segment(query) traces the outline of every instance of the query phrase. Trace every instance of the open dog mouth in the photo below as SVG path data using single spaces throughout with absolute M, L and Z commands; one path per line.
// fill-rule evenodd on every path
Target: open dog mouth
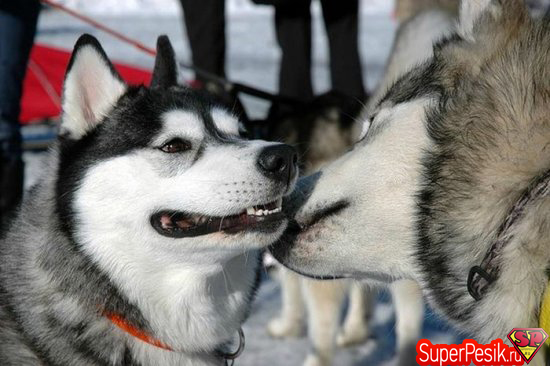
M 175 238 L 194 237 L 219 232 L 234 234 L 247 230 L 258 229 L 269 229 L 269 226 L 278 225 L 285 217 L 281 210 L 282 198 L 267 204 L 258 205 L 250 207 L 235 215 L 219 217 L 215 217 L 198 214 L 190 214 L 185 212 L 165 210 L 154 214 L 151 218 L 151 224 L 158 233 L 164 236 Z

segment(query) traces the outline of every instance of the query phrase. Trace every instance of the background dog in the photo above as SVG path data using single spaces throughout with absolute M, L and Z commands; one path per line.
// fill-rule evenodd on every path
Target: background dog
M 346 346 L 363 342 L 368 336 L 367 320 L 371 310 L 370 298 L 367 293 L 368 289 L 360 284 L 349 281 L 315 281 L 278 266 L 269 273 L 275 275 L 281 282 L 282 307 L 280 315 L 269 322 L 268 333 L 275 338 L 299 336 L 303 334 L 307 322 L 308 335 L 312 346 L 310 352 L 303 365 L 332 365 L 335 345 Z M 295 110 L 270 121 L 267 133 L 268 140 L 283 141 L 296 147 L 300 157 L 301 173 L 307 175 L 319 170 L 322 166 L 337 158 L 350 148 L 361 132 L 361 127 L 355 119 L 363 107 L 362 103 L 336 92 L 330 92 L 318 97 L 305 108 Z M 349 294 L 349 307 L 343 324 L 340 328 L 340 318 L 344 303 Z

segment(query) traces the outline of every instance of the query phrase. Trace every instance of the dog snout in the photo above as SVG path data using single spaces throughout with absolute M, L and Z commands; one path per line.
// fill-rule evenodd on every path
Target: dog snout
M 293 147 L 283 144 L 277 144 L 279 145 L 274 145 L 264 148 L 261 152 L 258 159 L 258 165 L 261 172 L 266 176 L 271 179 L 286 183 L 288 183 L 294 178 L 297 173 L 297 152 Z

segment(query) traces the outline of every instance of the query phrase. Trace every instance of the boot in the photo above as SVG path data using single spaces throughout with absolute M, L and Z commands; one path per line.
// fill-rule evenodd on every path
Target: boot
M 9 160 L 3 159 L 0 166 L 0 231 L 6 227 L 8 223 L 13 217 L 13 210 L 18 206 L 21 201 L 23 194 L 24 168 L 24 164 L 21 159 Z

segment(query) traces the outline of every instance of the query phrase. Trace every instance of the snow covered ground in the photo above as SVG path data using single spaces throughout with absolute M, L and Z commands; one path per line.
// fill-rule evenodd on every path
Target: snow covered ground
M 230 0 L 228 8 L 228 75 L 232 80 L 244 82 L 275 92 L 279 53 L 276 46 L 272 23 L 270 7 L 254 7 L 246 0 Z M 94 14 L 99 20 L 120 31 L 149 45 L 154 45 L 158 34 L 169 34 L 181 60 L 189 60 L 189 50 L 185 40 L 178 7 L 174 0 L 127 0 L 123 1 L 103 0 L 63 0 L 66 4 Z M 244 327 L 247 339 L 244 355 L 235 364 L 240 366 L 271 365 L 301 365 L 310 347 L 307 339 L 271 340 L 265 330 L 267 322 L 278 313 L 280 306 L 279 288 L 277 283 L 266 278 L 260 290 L 250 318 Z M 387 0 L 362 0 L 360 44 L 368 88 L 373 88 L 382 73 L 386 57 L 390 49 L 395 26 L 390 16 L 392 2 Z M 93 34 L 99 38 L 111 58 L 146 68 L 151 68 L 153 64 L 151 57 L 57 11 L 47 11 L 42 13 L 39 24 L 38 42 L 70 49 L 80 34 L 85 32 Z M 393 309 L 388 294 L 382 294 L 378 300 L 371 327 L 371 339 L 365 344 L 351 349 L 339 350 L 334 365 L 382 365 L 393 364 L 395 342 Z M 316 90 L 321 92 L 329 88 L 327 48 L 323 27 L 318 10 L 316 10 L 314 28 L 314 79 Z M 447 329 L 435 316 L 428 312 L 423 334 L 434 343 L 450 343 L 459 339 L 455 333 Z M 45 154 L 27 153 L 26 158 L 28 165 L 28 184 L 36 181 L 43 166 L 41 160 Z M 244 103 L 252 116 L 262 117 L 268 107 L 267 103 L 247 98 Z
M 179 4 L 179 0 L 98 0 L 94 1 L 84 0 L 56 0 L 60 3 L 69 7 L 83 11 L 89 14 L 99 15 L 103 15 L 107 14 L 111 15 L 138 16 L 148 16 L 152 13 L 163 15 L 172 15 L 180 11 Z M 228 14 L 258 13 L 268 11 L 268 7 L 258 7 L 250 0 L 225 0 Z M 371 14 L 390 11 L 393 7 L 393 0 L 361 0 L 361 9 L 364 14 Z

